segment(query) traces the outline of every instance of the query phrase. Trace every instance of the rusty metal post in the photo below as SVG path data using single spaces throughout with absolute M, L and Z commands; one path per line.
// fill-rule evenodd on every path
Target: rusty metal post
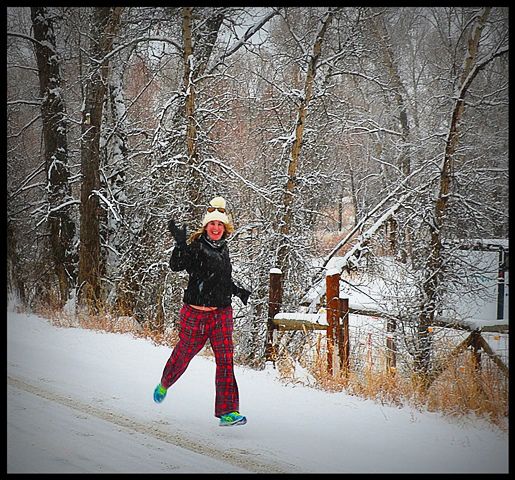
M 345 298 L 346 299 L 339 299 L 341 325 L 339 325 L 339 333 L 338 340 L 340 363 L 340 369 L 343 370 L 345 377 L 348 377 L 350 366 L 350 349 L 349 326 L 349 299 Z
M 387 322 L 386 345 L 386 369 L 387 373 L 392 374 L 396 373 L 396 345 L 394 339 L 394 335 L 396 328 L 396 321 L 393 319 L 388 319 Z
M 328 373 L 333 374 L 333 359 L 335 340 L 336 335 L 335 334 L 338 328 L 339 310 L 339 289 L 340 273 L 332 273 L 328 272 L 326 279 L 326 311 L 328 327 L 327 330 L 327 355 Z
M 275 326 L 273 322 L 275 316 L 280 310 L 282 303 L 283 286 L 282 281 L 283 275 L 281 270 L 277 268 L 272 268 L 270 271 L 268 312 L 267 331 L 265 350 L 265 360 L 275 362 L 275 350 L 273 344 L 273 334 Z

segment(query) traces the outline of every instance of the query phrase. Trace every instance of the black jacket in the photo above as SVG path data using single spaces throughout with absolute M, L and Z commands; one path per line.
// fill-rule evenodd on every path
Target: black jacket
M 183 302 L 191 305 L 225 307 L 231 305 L 232 294 L 240 296 L 243 289 L 235 284 L 232 279 L 232 268 L 228 246 L 224 240 L 217 243 L 210 242 L 204 234 L 187 246 L 175 246 L 170 259 L 170 266 L 173 271 L 186 270 L 190 276 L 187 288 L 184 293 Z

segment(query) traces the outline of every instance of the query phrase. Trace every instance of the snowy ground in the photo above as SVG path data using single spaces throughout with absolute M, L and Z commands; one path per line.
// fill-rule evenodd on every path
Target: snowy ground
M 55 328 L 44 319 L 31 315 L 15 313 L 9 307 L 7 330 L 8 385 L 7 426 L 7 473 L 258 473 L 338 472 L 343 473 L 508 473 L 508 435 L 479 419 L 451 420 L 438 414 L 385 406 L 340 393 L 328 393 L 306 387 L 281 384 L 272 368 L 260 372 L 237 366 L 236 373 L 240 390 L 241 411 L 249 418 L 246 426 L 220 428 L 213 414 L 215 365 L 211 358 L 200 356 L 194 358 L 185 374 L 170 390 L 164 402 L 157 406 L 151 398 L 171 349 L 129 335 L 111 334 L 73 328 Z

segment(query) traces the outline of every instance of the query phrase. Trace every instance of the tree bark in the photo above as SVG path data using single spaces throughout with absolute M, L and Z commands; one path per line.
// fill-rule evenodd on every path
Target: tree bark
M 99 220 L 101 216 L 99 201 L 97 193 L 100 188 L 100 157 L 99 150 L 103 105 L 106 93 L 108 63 L 102 59 L 111 51 L 113 42 L 119 28 L 123 7 L 95 7 L 92 20 L 90 50 L 91 60 L 84 104 L 82 129 L 81 166 L 82 181 L 81 190 L 81 217 L 78 286 L 79 290 L 78 301 L 81 306 L 86 306 L 93 312 L 97 312 L 102 300 L 101 289 L 101 277 L 104 267 L 101 261 L 100 249 Z
M 204 27 L 194 38 L 193 7 L 182 7 L 183 57 L 185 105 L 186 139 L 187 160 L 189 172 L 188 192 L 191 218 L 196 218 L 202 214 L 201 195 L 204 185 L 198 168 L 199 162 L 199 147 L 198 142 L 196 106 L 196 90 L 199 77 L 203 75 L 210 59 L 223 19 L 223 14 L 219 13 L 213 16 L 204 19 Z
M 61 85 L 60 59 L 56 49 L 56 44 L 52 19 L 49 14 L 47 7 L 31 7 L 31 17 L 34 31 L 36 60 L 37 60 L 40 89 L 45 165 L 47 180 L 48 204 L 48 222 L 50 246 L 54 271 L 57 277 L 59 288 L 59 303 L 61 308 L 69 298 L 70 290 L 76 278 L 74 267 L 73 238 L 75 234 L 75 225 L 71 217 L 71 189 L 69 180 L 66 110 Z

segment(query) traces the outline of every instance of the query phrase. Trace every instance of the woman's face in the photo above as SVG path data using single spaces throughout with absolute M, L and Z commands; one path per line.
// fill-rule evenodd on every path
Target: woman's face
M 205 228 L 207 234 L 210 239 L 216 241 L 221 239 L 223 235 L 225 230 L 225 226 L 224 223 L 218 220 L 215 220 L 208 222 Z

